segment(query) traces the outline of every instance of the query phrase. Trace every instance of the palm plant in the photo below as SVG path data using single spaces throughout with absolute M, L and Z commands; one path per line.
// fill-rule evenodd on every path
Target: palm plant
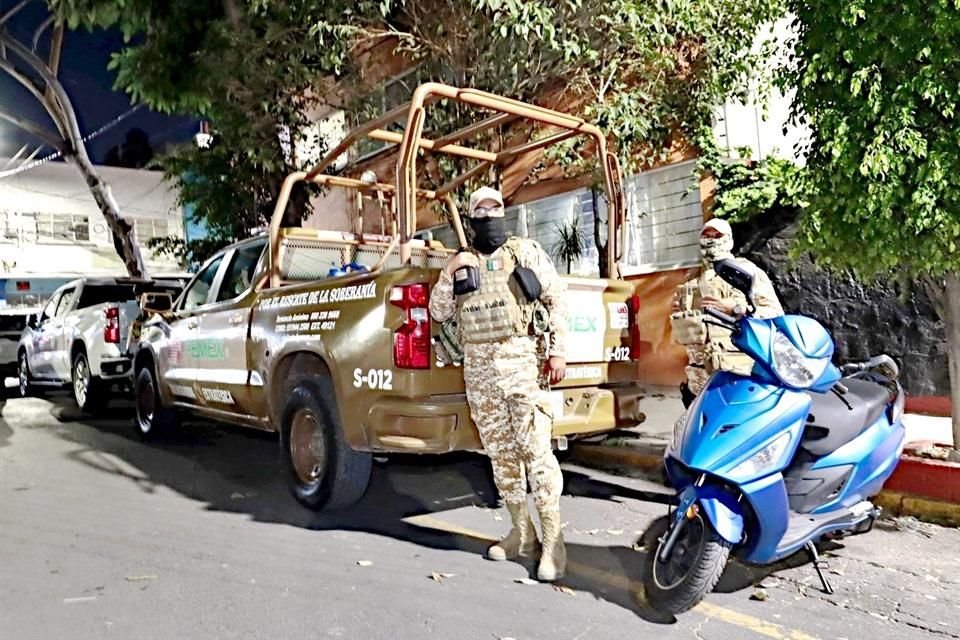
M 581 226 L 581 220 L 579 215 L 575 215 L 572 220 L 562 223 L 555 223 L 554 227 L 556 239 L 552 247 L 552 252 L 555 258 L 562 263 L 566 262 L 567 273 L 571 272 L 573 262 L 580 260 L 585 249 L 585 241 Z

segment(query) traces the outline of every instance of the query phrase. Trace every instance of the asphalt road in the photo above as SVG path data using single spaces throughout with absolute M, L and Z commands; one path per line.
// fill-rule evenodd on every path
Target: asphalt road
M 299 507 L 288 494 L 278 469 L 276 443 L 268 434 L 197 424 L 161 444 L 142 444 L 132 428 L 130 408 L 114 409 L 105 419 L 80 416 L 59 398 L 6 401 L 0 420 L 0 638 L 132 638 L 138 640 L 200 638 L 459 638 L 572 639 L 639 638 L 721 640 L 772 638 L 776 640 L 960 638 L 960 532 L 905 521 L 888 522 L 870 534 L 844 540 L 829 552 L 835 595 L 819 593 L 815 573 L 801 556 L 771 571 L 731 567 L 716 593 L 697 609 L 677 619 L 660 616 L 644 606 L 639 583 L 645 554 L 633 547 L 654 520 L 665 515 L 667 497 L 657 484 L 567 466 L 563 510 L 571 564 L 564 588 L 516 582 L 531 576 L 534 566 L 483 561 L 481 551 L 507 529 L 506 513 L 493 507 L 494 491 L 484 457 L 472 456 L 421 459 L 399 458 L 377 463 L 370 491 L 358 507 L 334 514 L 314 514 Z

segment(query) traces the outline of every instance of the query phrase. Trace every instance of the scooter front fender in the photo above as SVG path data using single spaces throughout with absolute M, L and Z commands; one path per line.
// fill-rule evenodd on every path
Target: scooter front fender
M 680 494 L 680 505 L 678 509 L 678 517 L 683 517 L 690 505 L 697 504 L 717 533 L 725 540 L 733 545 L 740 543 L 743 537 L 744 527 L 744 519 L 737 499 L 721 488 L 707 485 L 703 486 L 690 485 Z

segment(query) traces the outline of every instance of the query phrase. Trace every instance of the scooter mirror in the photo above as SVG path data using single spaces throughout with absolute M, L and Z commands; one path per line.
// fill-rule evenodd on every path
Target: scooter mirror
M 745 270 L 732 259 L 727 258 L 717 261 L 714 265 L 715 272 L 725 281 L 738 290 L 742 292 L 750 299 L 753 286 L 754 278 L 753 274 Z

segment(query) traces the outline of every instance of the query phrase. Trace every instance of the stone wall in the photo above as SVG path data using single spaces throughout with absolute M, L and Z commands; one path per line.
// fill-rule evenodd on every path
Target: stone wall
M 861 360 L 880 353 L 888 353 L 901 366 L 901 382 L 910 395 L 949 395 L 949 385 L 944 326 L 921 287 L 913 286 L 903 292 L 896 282 L 880 282 L 869 287 L 849 277 L 829 276 L 806 257 L 794 262 L 787 257 L 796 228 L 792 223 L 784 226 L 766 225 L 734 228 L 738 246 L 737 253 L 754 261 L 769 274 L 787 313 L 800 313 L 816 318 L 831 331 L 837 347 L 838 361 Z

